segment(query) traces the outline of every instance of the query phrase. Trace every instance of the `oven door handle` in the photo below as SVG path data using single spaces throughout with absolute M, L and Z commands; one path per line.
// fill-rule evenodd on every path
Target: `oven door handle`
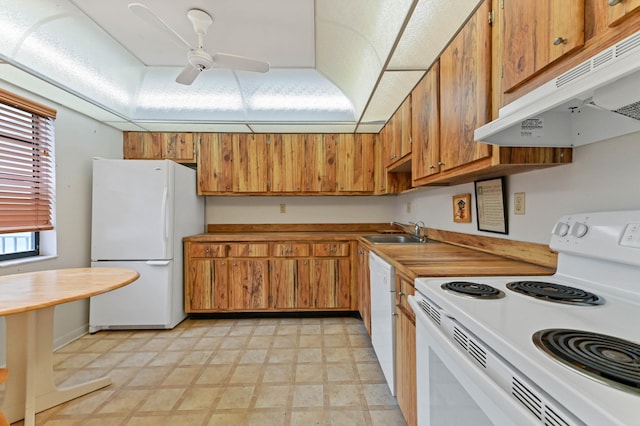
M 536 425 L 540 424 L 534 416 L 514 399 L 481 370 L 480 366 L 475 363 L 450 340 L 445 335 L 421 307 L 415 296 L 409 296 L 408 301 L 416 315 L 416 333 L 420 332 L 421 327 L 425 327 L 429 345 L 425 347 L 416 347 L 417 351 L 429 348 L 435 352 L 450 368 L 453 364 L 456 368 L 451 371 L 464 387 L 468 389 L 473 388 L 474 398 L 479 405 L 489 409 L 491 419 L 495 424 L 520 426 L 527 424 Z M 446 314 L 443 310 L 439 309 L 441 314 Z M 519 419 L 517 423 L 512 419 Z

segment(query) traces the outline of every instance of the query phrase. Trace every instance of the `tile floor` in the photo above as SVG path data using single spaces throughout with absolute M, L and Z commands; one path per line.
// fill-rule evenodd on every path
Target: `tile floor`
M 224 426 L 243 425 L 278 426 L 311 425 L 388 426 L 405 424 L 394 397 L 390 394 L 362 322 L 352 317 L 316 318 L 188 319 L 172 330 L 152 331 L 104 331 L 83 337 L 57 351 L 54 358 L 57 382 L 64 385 L 108 374 L 114 383 L 110 386 L 38 414 L 35 424 L 48 426 L 149 425 L 173 425 Z

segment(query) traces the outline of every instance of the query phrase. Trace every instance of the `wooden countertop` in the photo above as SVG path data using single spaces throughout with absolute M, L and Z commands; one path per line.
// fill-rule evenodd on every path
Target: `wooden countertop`
M 371 235 L 375 232 L 349 231 L 314 231 L 292 232 L 240 232 L 218 233 L 208 233 L 191 236 L 183 238 L 185 242 L 258 242 L 281 241 L 335 241 L 354 240 L 364 235 Z
M 372 244 L 361 238 L 361 240 L 368 248 L 395 267 L 397 271 L 412 280 L 418 277 L 475 276 L 539 275 L 550 275 L 554 273 L 552 269 L 471 249 L 440 242 L 431 241 L 425 244 Z

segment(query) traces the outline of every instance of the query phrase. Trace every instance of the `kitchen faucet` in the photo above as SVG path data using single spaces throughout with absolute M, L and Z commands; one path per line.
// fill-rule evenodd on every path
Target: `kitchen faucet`
M 413 227 L 413 234 L 415 238 L 419 239 L 420 242 L 426 242 L 426 236 L 422 236 L 420 232 L 422 228 L 426 227 L 423 221 L 413 222 L 409 222 L 409 224 L 406 224 L 398 222 L 393 221 L 392 220 L 391 225 L 397 225 L 405 229 Z

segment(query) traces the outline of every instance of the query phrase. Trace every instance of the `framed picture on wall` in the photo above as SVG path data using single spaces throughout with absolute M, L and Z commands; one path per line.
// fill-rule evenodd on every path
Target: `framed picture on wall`
M 477 225 L 478 230 L 504 234 L 508 234 L 508 227 L 506 210 L 507 202 L 506 204 L 505 177 L 489 179 L 474 182 L 476 197 Z
M 461 194 L 452 196 L 453 208 L 453 218 L 454 222 L 459 223 L 471 223 L 471 194 Z

